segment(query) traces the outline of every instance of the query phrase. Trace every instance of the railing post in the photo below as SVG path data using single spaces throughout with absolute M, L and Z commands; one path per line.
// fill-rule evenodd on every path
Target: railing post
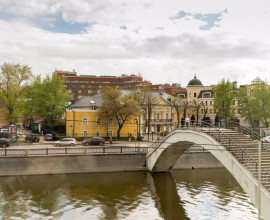
M 48 148 L 46 148 L 46 155 L 48 155 Z
M 103 147 L 103 154 L 105 154 L 105 147 Z
M 122 150 L 122 145 L 120 148 L 121 155 L 123 151 Z
M 26 149 L 25 152 L 25 156 L 28 156 L 28 149 Z
M 231 140 L 229 137 L 229 149 L 230 151 L 230 146 Z
M 67 156 L 67 147 L 65 147 L 65 153 Z
M 85 147 L 84 152 L 85 155 L 87 155 L 87 147 Z
M 7 156 L 7 148 L 5 148 L 5 156 Z

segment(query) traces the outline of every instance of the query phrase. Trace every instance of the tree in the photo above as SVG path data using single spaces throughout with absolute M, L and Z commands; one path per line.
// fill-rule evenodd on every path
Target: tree
M 199 112 L 203 104 L 203 102 L 200 102 L 199 104 L 198 100 L 193 99 L 194 106 L 196 111 L 197 123 L 199 119 Z M 205 118 L 205 115 L 204 116 Z
M 123 93 L 119 90 L 115 88 L 111 88 L 109 87 L 104 89 L 101 92 L 102 101 L 102 105 L 100 109 L 99 110 L 99 117 L 107 120 L 109 116 L 110 117 L 115 119 L 117 123 L 118 127 L 117 134 L 117 138 L 120 138 L 120 134 L 121 130 L 126 122 L 133 116 L 137 114 L 139 110 L 138 102 L 137 102 L 132 94 L 126 95 L 123 96 Z
M 25 114 L 31 116 L 36 116 L 45 117 L 46 123 L 50 126 L 54 126 L 58 120 L 62 117 L 65 111 L 65 107 L 67 106 L 71 96 L 68 91 L 64 87 L 64 82 L 62 78 L 57 76 L 52 76 L 51 78 L 48 74 L 42 81 L 40 76 L 36 77 L 32 85 L 27 88 L 26 99 Z
M 142 109 L 143 107 L 144 111 L 145 117 L 146 118 L 145 122 L 146 122 L 145 126 L 147 129 L 148 137 L 148 141 L 149 139 L 150 129 L 153 107 L 156 103 L 157 102 L 157 98 L 151 90 L 151 89 L 146 87 L 144 88 L 143 88 L 138 92 L 135 93 L 135 97 L 136 99 L 139 103 Z
M 240 112 L 241 116 L 245 118 L 245 120 L 249 122 L 249 123 L 252 127 L 256 126 L 255 120 L 256 121 L 260 121 L 263 127 L 269 127 L 270 109 L 270 91 L 269 87 L 266 82 L 261 82 L 261 83 L 254 86 L 252 87 L 254 88 L 243 87 L 239 89 L 239 90 Z
M 179 128 L 180 120 L 180 114 L 182 111 L 184 119 L 186 118 L 187 109 L 191 107 L 187 100 L 182 97 L 178 96 L 180 97 L 174 97 L 171 99 L 171 103 L 172 103 L 174 109 L 175 109 L 177 116 L 177 128 Z
M 14 123 L 16 122 L 18 117 L 21 116 L 21 106 L 23 105 L 24 99 L 25 90 L 33 75 L 32 74 L 31 68 L 27 65 L 13 64 L 5 63 L 1 66 L 0 81 L 0 99 L 8 111 L 8 119 L 10 123 Z
M 208 112 L 208 106 L 206 106 L 203 102 L 202 105 L 203 115 L 202 119 L 205 119 L 206 115 Z
M 233 101 L 235 97 L 234 90 L 233 92 L 233 87 L 229 80 L 225 81 L 225 79 L 222 79 L 214 89 L 214 108 L 220 116 L 222 119 L 231 118 L 234 114 L 232 106 Z

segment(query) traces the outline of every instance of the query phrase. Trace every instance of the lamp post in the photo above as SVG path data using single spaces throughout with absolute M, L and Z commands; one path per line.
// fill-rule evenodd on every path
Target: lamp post
M 262 142 L 261 137 L 259 142 L 258 157 L 258 170 L 259 168 L 258 173 L 258 186 L 257 191 L 258 189 L 257 193 L 258 197 L 258 219 L 260 220 L 261 214 L 261 152 Z M 261 135 L 261 130 L 260 128 L 260 137 Z

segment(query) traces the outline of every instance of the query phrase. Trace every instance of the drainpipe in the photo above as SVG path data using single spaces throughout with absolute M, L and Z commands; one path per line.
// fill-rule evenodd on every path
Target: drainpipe
M 75 112 L 72 107 L 70 109 L 73 113 L 73 124 L 72 133 L 72 137 L 74 137 L 75 129 Z

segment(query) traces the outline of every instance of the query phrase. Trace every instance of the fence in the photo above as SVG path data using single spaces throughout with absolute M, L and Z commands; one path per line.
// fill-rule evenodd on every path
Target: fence
M 23 157 L 36 156 L 40 156 L 67 155 L 82 155 L 109 154 L 130 154 L 143 153 L 147 153 L 148 151 L 148 147 L 131 147 L 119 146 L 113 147 L 115 146 L 111 147 L 95 147 L 73 148 L 66 148 L 68 147 L 63 148 L 59 147 L 60 148 L 54 148 L 32 149 L 11 149 L 3 148 L 5 149 L 0 149 L 0 157 Z

